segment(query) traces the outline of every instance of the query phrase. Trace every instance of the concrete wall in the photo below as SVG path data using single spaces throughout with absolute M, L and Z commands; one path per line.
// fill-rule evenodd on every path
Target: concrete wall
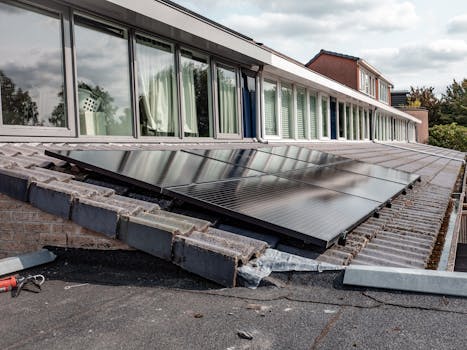
M 428 143 L 429 132 L 428 131 L 429 124 L 428 123 L 428 110 L 421 108 L 405 107 L 401 107 L 400 110 L 407 113 L 421 121 L 422 123 L 416 125 L 417 135 L 417 142 L 422 143 Z
M 307 67 L 319 73 L 335 80 L 353 89 L 358 90 L 358 74 L 357 65 L 356 61 L 351 60 L 344 58 L 331 55 L 322 54 Z
M 19 254 L 34 251 L 46 245 L 75 248 L 100 249 L 130 249 L 128 246 L 119 241 L 107 238 L 106 236 L 84 228 L 72 222 L 44 212 L 26 203 L 12 199 L 4 195 L 0 194 L 0 258 Z

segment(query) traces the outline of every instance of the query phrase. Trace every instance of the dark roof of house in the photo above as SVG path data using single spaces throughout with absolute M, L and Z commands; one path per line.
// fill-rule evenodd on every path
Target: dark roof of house
M 316 54 L 307 64 L 306 62 L 306 66 L 308 66 L 312 63 L 319 57 L 324 54 L 334 56 L 351 60 L 356 61 L 360 60 L 360 58 L 355 56 L 344 54 L 327 50 L 321 49 L 318 54 Z

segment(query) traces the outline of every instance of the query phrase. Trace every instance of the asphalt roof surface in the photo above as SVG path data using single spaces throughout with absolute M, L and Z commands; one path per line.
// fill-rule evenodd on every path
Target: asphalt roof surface
M 40 294 L 24 291 L 15 299 L 7 293 L 0 294 L 0 308 L 3 318 L 0 328 L 2 349 L 147 349 L 408 349 L 463 349 L 467 340 L 467 299 L 366 289 L 353 289 L 342 286 L 340 273 L 295 273 L 277 274 L 273 277 L 280 286 L 266 285 L 254 290 L 243 288 L 225 289 L 189 273 L 169 263 L 137 251 L 96 251 L 53 249 L 59 258 L 51 264 L 35 268 L 27 273 L 43 273 L 47 279 Z M 246 332 L 252 336 L 251 341 L 238 336 L 238 331 Z

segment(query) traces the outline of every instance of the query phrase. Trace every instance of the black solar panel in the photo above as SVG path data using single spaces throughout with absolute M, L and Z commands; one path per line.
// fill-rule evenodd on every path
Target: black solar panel
M 271 175 L 257 177 L 171 188 L 164 190 L 165 194 L 181 198 L 189 202 L 202 205 L 214 210 L 246 222 L 258 225 L 276 232 L 300 239 L 306 242 L 326 247 L 330 246 L 342 233 L 357 225 L 376 210 L 380 203 L 358 197 Z
M 293 180 L 299 181 L 329 189 L 348 194 L 384 203 L 391 199 L 404 190 L 406 186 L 401 184 L 376 178 L 340 170 L 334 165 L 330 166 L 314 167 L 296 170 L 285 173 L 277 174 L 278 176 Z
M 46 151 L 46 154 L 59 158 L 146 189 L 161 191 L 165 194 L 252 224 L 311 243 L 326 247 L 333 243 L 340 235 L 350 230 L 417 179 L 417 175 L 351 160 L 346 158 L 295 146 L 281 146 L 255 149 L 163 151 Z
M 302 169 L 313 165 L 306 162 L 295 159 L 285 157 L 270 153 L 263 152 L 253 149 L 234 149 L 232 150 L 188 150 L 186 151 L 194 154 L 225 162 L 239 166 L 245 167 L 268 174 L 272 174 L 282 172 L 298 169 Z
M 242 167 L 231 165 L 226 163 L 180 151 L 57 151 L 49 154 L 60 158 L 125 181 L 148 188 L 154 189 L 158 191 L 165 187 L 187 185 L 191 184 L 225 180 L 235 178 L 261 175 L 261 173 Z

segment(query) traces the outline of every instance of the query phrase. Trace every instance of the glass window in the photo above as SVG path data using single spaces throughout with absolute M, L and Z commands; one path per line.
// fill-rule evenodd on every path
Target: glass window
M 358 109 L 356 106 L 353 106 L 353 140 L 358 140 L 358 122 L 359 118 Z
M 277 99 L 277 86 L 275 82 L 264 81 L 263 87 L 264 93 L 264 102 L 265 124 L 265 129 L 266 135 L 278 135 L 277 120 L 277 105 L 276 107 Z
M 352 139 L 351 129 L 350 114 L 350 105 L 348 104 L 345 105 L 346 125 L 346 134 L 347 139 Z
M 328 117 L 329 119 L 328 112 L 328 98 L 323 96 L 321 100 L 321 109 L 322 133 L 322 137 L 329 137 L 328 128 Z
M 221 67 L 217 67 L 217 87 L 218 105 L 219 133 L 237 134 L 239 133 L 237 101 L 237 75 L 235 70 Z
M 82 135 L 132 135 L 132 128 L 133 120 L 131 104 L 128 47 L 127 31 L 101 23 L 79 16 L 75 16 L 75 38 L 78 92 L 79 102 L 80 130 Z
M 210 102 L 210 83 L 209 64 L 208 59 L 192 51 L 182 50 L 180 61 L 181 65 L 182 85 L 181 89 L 182 93 L 182 103 L 184 114 L 184 135 L 195 137 L 212 137 Z
M 297 92 L 297 138 L 300 139 L 305 139 L 306 137 L 306 90 L 298 87 Z
M 359 112 L 359 128 L 360 132 L 359 137 L 360 135 L 359 139 L 362 140 L 366 137 L 365 131 L 365 123 L 364 125 L 365 117 L 365 111 L 362 109 L 360 109 Z
M 338 110 L 339 116 L 339 137 L 341 138 L 345 138 L 345 111 L 344 104 L 345 103 L 339 102 Z
M 282 138 L 293 138 L 293 98 L 292 87 L 283 83 L 281 86 L 281 107 L 282 129 Z
M 64 92 L 63 52 L 62 45 L 62 24 L 58 15 L 35 12 L 28 10 L 0 3 L 0 46 L 1 50 L 0 61 L 0 82 L 1 118 L 4 125 L 16 125 L 54 127 L 66 127 L 67 123 Z
M 314 94 L 310 94 L 309 98 L 310 112 L 310 135 L 311 139 L 317 139 L 318 137 L 318 133 L 317 112 L 317 104 L 316 97 Z
M 141 134 L 144 136 L 178 136 L 178 123 L 177 100 L 175 73 L 175 58 L 172 46 L 140 35 L 136 35 L 136 44 L 135 49 L 137 73 L 139 114 L 141 127 Z

